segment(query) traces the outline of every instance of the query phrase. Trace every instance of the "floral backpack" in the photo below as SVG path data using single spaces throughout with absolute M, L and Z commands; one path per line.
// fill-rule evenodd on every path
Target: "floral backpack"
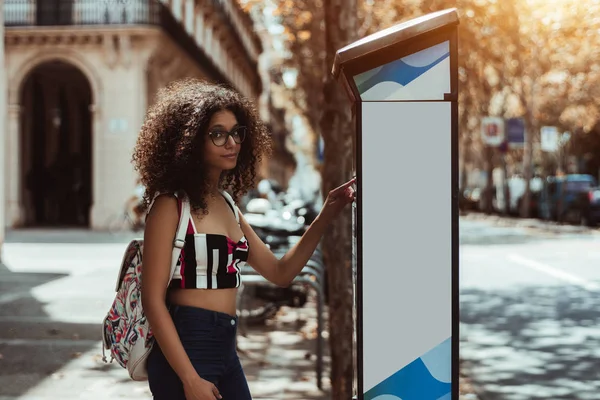
M 153 336 L 143 309 L 141 299 L 141 292 L 143 239 L 136 239 L 131 241 L 125 251 L 121 265 L 115 289 L 116 295 L 112 305 L 103 321 L 102 328 L 102 335 L 103 343 L 102 347 L 103 361 L 109 363 L 105 355 L 105 350 L 110 350 L 110 362 L 116 360 L 122 367 L 127 369 L 130 376 L 133 380 L 140 381 L 147 380 L 146 361 L 152 349 L 154 342 Z M 169 283 L 173 275 L 184 244 L 187 227 L 190 216 L 190 207 L 188 199 L 183 197 L 181 202 L 182 206 L 172 254 L 171 267 Z

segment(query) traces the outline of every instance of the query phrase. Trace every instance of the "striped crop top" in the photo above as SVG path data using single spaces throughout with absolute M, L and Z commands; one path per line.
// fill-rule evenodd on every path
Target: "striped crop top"
M 241 269 L 245 264 L 248 258 L 249 247 L 245 236 L 237 242 L 223 234 L 197 233 L 192 217 L 190 217 L 185 238 L 185 242 L 169 287 L 189 289 L 213 289 L 238 288 L 241 283 Z M 233 211 L 239 225 L 239 216 L 233 200 L 227 192 L 221 191 Z M 178 199 L 180 214 L 182 207 L 181 200 Z

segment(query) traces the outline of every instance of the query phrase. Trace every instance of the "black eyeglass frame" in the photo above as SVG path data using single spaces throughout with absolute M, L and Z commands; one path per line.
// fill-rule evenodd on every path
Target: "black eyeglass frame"
M 245 139 L 247 131 L 247 126 L 236 126 L 231 131 L 227 131 L 223 129 L 222 130 L 218 129 L 212 130 L 208 132 L 208 135 L 215 146 L 220 147 L 225 146 L 229 139 L 229 137 L 233 137 L 235 144 L 241 144 Z M 216 144 L 213 134 L 217 132 L 226 134 L 225 139 L 222 144 Z M 239 143 L 233 135 L 238 133 L 239 141 Z M 243 134 L 239 134 L 240 132 Z

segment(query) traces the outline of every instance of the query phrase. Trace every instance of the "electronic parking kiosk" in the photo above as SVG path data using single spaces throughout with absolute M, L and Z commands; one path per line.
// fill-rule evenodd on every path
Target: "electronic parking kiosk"
M 383 30 L 338 50 L 332 72 L 341 82 L 353 103 L 357 132 L 354 143 L 357 196 L 353 226 L 354 232 L 355 285 L 356 395 L 359 400 L 458 400 L 458 306 L 458 81 L 457 40 L 458 16 L 455 8 L 426 15 Z

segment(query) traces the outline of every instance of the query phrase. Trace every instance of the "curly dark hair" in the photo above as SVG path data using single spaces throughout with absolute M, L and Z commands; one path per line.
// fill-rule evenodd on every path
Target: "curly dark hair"
M 188 196 L 192 210 L 196 211 L 202 209 L 205 215 L 207 211 L 206 197 L 210 189 L 203 157 L 204 142 L 210 120 L 215 112 L 229 110 L 234 114 L 239 124 L 247 127 L 246 139 L 242 143 L 236 167 L 231 170 L 223 172 L 219 183 L 220 189 L 227 189 L 236 201 L 255 185 L 256 168 L 264 156 L 271 153 L 271 138 L 253 103 L 237 92 L 224 85 L 215 84 L 195 79 L 184 79 L 172 83 L 159 91 L 156 102 L 149 108 L 137 140 L 132 159 L 135 170 L 139 173 L 141 182 L 145 187 L 145 193 L 143 199 L 143 209 L 147 210 L 156 194 L 183 192 Z

